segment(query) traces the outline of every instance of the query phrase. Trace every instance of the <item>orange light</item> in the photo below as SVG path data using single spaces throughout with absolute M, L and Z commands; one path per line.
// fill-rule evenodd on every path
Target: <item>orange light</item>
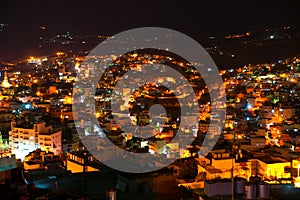
M 73 98 L 70 96 L 65 96 L 64 100 L 65 100 L 64 104 L 72 104 L 73 102 Z
M 57 52 L 56 55 L 58 56 L 62 56 L 66 53 L 62 52 Z

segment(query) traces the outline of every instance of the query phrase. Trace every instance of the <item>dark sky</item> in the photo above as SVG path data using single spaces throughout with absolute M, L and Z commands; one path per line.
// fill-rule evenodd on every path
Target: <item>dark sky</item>
M 153 1 L 148 0 L 132 1 L 115 1 L 111 0 L 107 1 L 100 0 L 96 1 L 84 0 L 86 1 L 54 0 L 35 0 L 20 1 L 13 0 L 9 1 L 1 1 L 0 6 L 0 22 L 8 24 L 8 26 L 4 32 L 0 32 L 0 60 L 5 60 L 5 57 L 12 57 L 16 56 L 25 49 L 32 45 L 32 39 L 38 37 L 41 31 L 39 26 L 46 26 L 47 28 L 44 34 L 52 35 L 69 31 L 74 34 L 98 34 L 111 35 L 132 28 L 147 26 L 157 26 L 175 29 L 184 33 L 194 38 L 198 41 L 211 35 L 217 36 L 221 36 L 229 33 L 242 32 L 255 29 L 274 28 L 285 25 L 296 26 L 299 24 L 300 15 L 299 8 L 297 1 L 271 1 L 267 0 L 251 1 L 196 0 L 172 1 L 167 0 Z

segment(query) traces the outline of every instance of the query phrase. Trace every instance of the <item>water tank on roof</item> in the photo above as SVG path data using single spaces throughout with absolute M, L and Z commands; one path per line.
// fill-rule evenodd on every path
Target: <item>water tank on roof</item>
M 236 178 L 234 181 L 234 192 L 237 194 L 244 194 L 245 192 L 245 179 L 240 178 Z
M 245 187 L 245 199 L 252 200 L 250 199 L 255 199 L 256 197 L 256 186 L 252 184 L 247 184 Z
M 259 193 L 258 197 L 262 199 L 266 199 L 269 198 L 269 185 L 266 183 L 262 182 L 258 184 L 259 192 Z

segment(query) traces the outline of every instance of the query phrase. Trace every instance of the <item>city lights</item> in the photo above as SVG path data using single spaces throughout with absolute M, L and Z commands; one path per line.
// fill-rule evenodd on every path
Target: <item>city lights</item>
M 169 3 L 150 1 L 141 2 L 122 1 L 118 2 L 102 1 L 76 3 L 67 0 L 59 2 L 42 2 L 17 2 L 3 1 L 0 23 L 0 168 L 0 181 L 1 199 L 132 199 L 253 199 L 300 199 L 300 54 L 299 13 L 297 3 L 288 1 L 252 3 L 223 3 L 218 1 L 176 2 Z M 135 28 L 142 31 L 135 35 L 131 31 Z M 192 49 L 199 44 L 199 49 Z

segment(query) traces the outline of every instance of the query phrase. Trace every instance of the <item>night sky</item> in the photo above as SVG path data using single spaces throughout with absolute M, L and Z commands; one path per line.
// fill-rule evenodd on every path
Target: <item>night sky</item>
M 50 0 L 38 1 L 29 0 L 25 1 L 1 1 L 0 6 L 0 23 L 9 24 L 4 31 L 0 32 L 0 60 L 6 60 L 15 59 L 21 56 L 26 56 L 31 53 L 32 49 L 36 48 L 35 40 L 41 35 L 50 37 L 56 34 L 68 31 L 75 35 L 95 34 L 112 35 L 131 28 L 147 26 L 156 26 L 174 29 L 182 32 L 194 38 L 200 42 L 205 38 L 212 35 L 221 37 L 227 34 L 257 29 L 274 28 L 287 25 L 294 27 L 299 25 L 300 14 L 299 9 L 299 3 L 295 1 L 218 1 L 217 0 L 207 1 L 200 0 L 194 1 L 186 0 L 179 3 L 175 1 L 152 1 L 148 0 L 142 1 L 90 1 Z M 39 26 L 45 26 L 47 30 L 41 30 Z

